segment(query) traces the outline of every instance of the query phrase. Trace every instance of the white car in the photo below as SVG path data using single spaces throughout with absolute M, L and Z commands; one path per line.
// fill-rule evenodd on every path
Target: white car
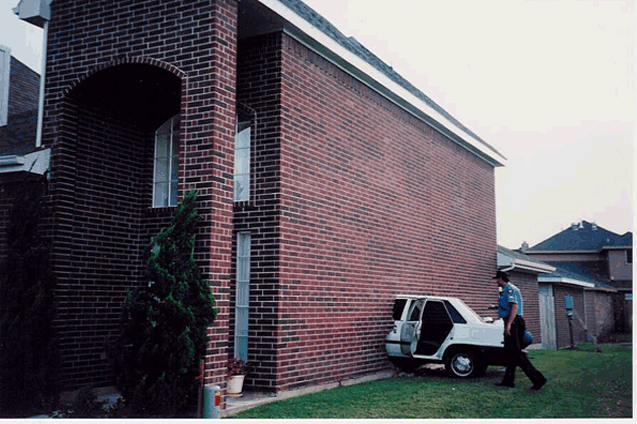
M 415 295 L 398 295 L 395 300 L 393 312 L 394 328 L 386 337 L 386 350 L 392 363 L 403 370 L 414 369 L 425 363 L 442 363 L 451 375 L 459 377 L 474 377 L 482 375 L 489 365 L 505 365 L 504 354 L 503 322 L 501 319 L 488 323 L 480 317 L 466 304 L 459 298 Z

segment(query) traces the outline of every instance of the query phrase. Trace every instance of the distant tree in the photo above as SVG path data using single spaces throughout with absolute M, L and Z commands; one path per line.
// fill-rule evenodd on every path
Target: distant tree
M 128 412 L 131 417 L 165 417 L 190 416 L 189 408 L 196 407 L 199 383 L 196 378 L 201 372 L 199 365 L 205 353 L 207 341 L 207 329 L 213 322 L 216 316 L 215 302 L 209 285 L 202 277 L 194 258 L 195 236 L 199 218 L 196 207 L 196 192 L 190 191 L 180 204 L 170 227 L 160 232 L 148 246 L 147 275 L 147 284 L 129 294 L 124 306 L 122 333 L 110 351 L 115 360 L 115 370 Z
M 60 363 L 53 326 L 56 311 L 53 301 L 53 293 L 56 283 L 51 271 L 50 254 L 50 243 L 42 234 L 43 225 L 48 217 L 44 194 L 46 180 L 31 179 L 15 183 L 12 190 L 16 195 L 7 223 L 6 233 L 7 247 L 6 255 L 0 263 L 0 417 L 23 417 L 45 411 L 54 403 L 59 391 L 57 372 Z

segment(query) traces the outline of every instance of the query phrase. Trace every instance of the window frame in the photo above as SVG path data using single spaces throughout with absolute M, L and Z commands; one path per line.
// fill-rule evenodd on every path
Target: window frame
M 251 184 L 251 165 L 252 143 L 252 133 L 253 123 L 249 120 L 242 120 L 237 116 L 235 128 L 235 144 L 234 151 L 235 157 L 233 175 L 233 202 L 246 202 L 250 200 Z M 244 184 L 247 188 L 244 194 L 239 199 L 237 190 L 238 184 L 238 180 L 241 178 L 245 178 Z M 247 147 L 238 147 L 240 142 L 240 135 L 245 131 L 247 131 Z M 239 161 L 240 159 L 239 150 L 247 151 L 247 155 L 242 155 L 245 162 L 241 168 Z
M 177 206 L 178 202 L 178 177 L 180 157 L 181 119 L 180 112 L 162 123 L 155 132 L 154 140 L 153 163 L 152 192 L 152 208 L 156 209 L 161 208 L 168 208 Z M 159 137 L 160 131 L 170 122 L 169 137 L 167 141 L 166 170 L 166 180 L 158 181 L 157 177 L 159 161 L 163 158 L 158 155 L 158 149 Z M 158 198 L 158 186 L 165 183 L 165 204 L 157 204 Z M 175 178 L 171 178 L 174 172 Z M 173 182 L 175 186 L 173 191 Z M 177 169 L 173 169 L 176 165 Z
M 250 305 L 249 299 L 250 292 L 251 233 L 248 231 L 242 231 L 237 233 L 236 249 L 235 310 L 234 341 L 234 358 L 248 361 L 249 327 Z M 241 312 L 244 316 L 244 318 L 240 323 L 239 316 Z M 245 287 L 245 293 L 241 292 Z M 242 327 L 245 323 L 245 328 Z

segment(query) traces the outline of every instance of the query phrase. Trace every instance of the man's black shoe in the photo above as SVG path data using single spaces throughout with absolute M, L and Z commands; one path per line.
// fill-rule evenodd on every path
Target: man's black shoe
M 546 384 L 547 380 L 546 378 L 543 378 L 540 382 L 534 383 L 532 387 L 531 386 L 531 390 L 539 390 Z
M 513 383 L 509 383 L 501 382 L 500 383 L 496 383 L 495 386 L 504 387 L 508 387 L 513 388 L 515 387 Z

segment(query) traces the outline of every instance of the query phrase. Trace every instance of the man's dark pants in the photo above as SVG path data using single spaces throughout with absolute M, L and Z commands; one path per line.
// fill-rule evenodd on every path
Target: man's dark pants
M 504 344 L 505 354 L 508 362 L 502 384 L 513 386 L 514 384 L 516 367 L 519 366 L 531 381 L 535 385 L 542 385 L 546 380 L 544 376 L 532 365 L 526 353 L 522 349 L 523 338 L 526 327 L 524 320 L 521 316 L 517 316 L 512 323 L 509 337 L 505 333 L 504 340 Z M 508 318 L 504 318 L 505 322 Z

